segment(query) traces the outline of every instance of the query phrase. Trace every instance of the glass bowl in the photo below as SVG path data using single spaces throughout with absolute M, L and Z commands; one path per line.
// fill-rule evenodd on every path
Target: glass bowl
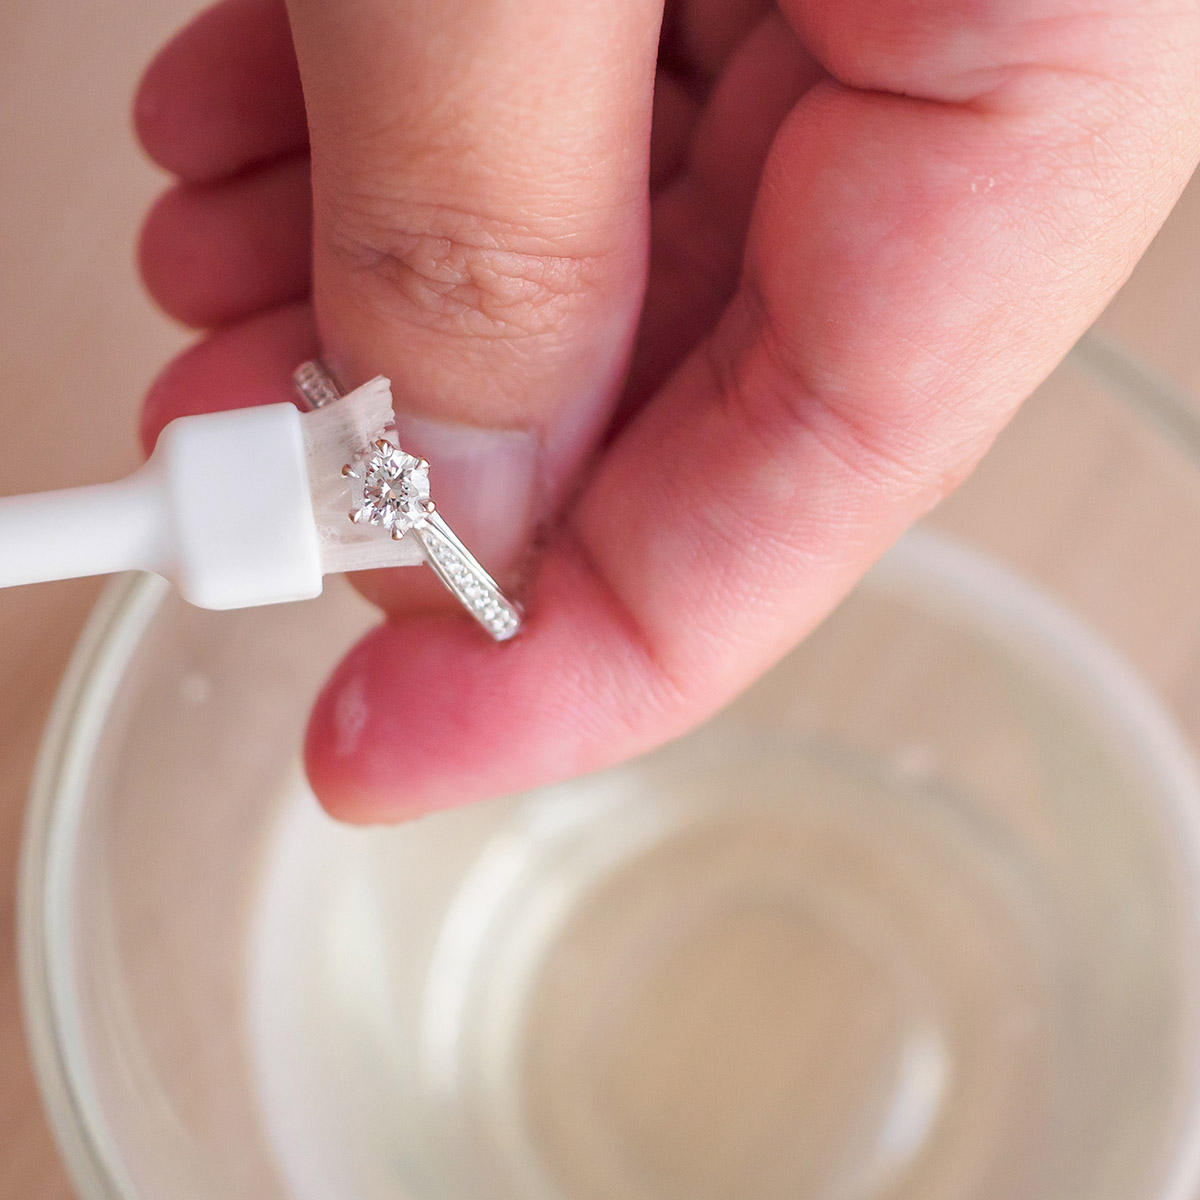
M 967 485 L 906 538 L 804 644 L 711 723 L 644 759 L 589 778 L 388 829 L 341 828 L 323 815 L 304 785 L 297 754 L 306 711 L 322 677 L 374 614 L 343 585 L 310 604 L 221 615 L 189 609 L 152 576 L 114 582 L 81 641 L 47 732 L 28 819 L 20 898 L 21 974 L 36 1070 L 60 1146 L 83 1200 L 875 1200 L 1191 1200 L 1200 1188 L 1200 796 L 1194 752 L 1200 733 L 1200 425 L 1189 401 L 1093 335 L 1028 403 Z

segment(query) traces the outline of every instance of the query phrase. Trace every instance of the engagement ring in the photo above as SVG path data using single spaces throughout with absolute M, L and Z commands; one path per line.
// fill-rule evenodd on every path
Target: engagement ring
M 349 521 L 377 526 L 397 541 L 410 534 L 418 539 L 430 567 L 484 629 L 498 642 L 510 639 L 521 629 L 521 609 L 504 597 L 495 581 L 452 532 L 430 497 L 429 462 L 405 452 L 385 429 L 354 461 L 343 465 L 342 474 L 349 482 L 354 506 L 348 514 Z M 338 399 L 341 393 L 328 371 L 316 360 L 298 366 L 292 378 L 298 392 L 310 407 L 319 408 Z

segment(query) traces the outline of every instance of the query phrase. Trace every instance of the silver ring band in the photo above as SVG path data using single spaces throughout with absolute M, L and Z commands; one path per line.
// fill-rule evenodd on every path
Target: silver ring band
M 342 393 L 334 381 L 332 375 L 320 360 L 310 360 L 297 367 L 293 373 L 293 384 L 300 395 L 312 409 L 321 408 L 339 398 Z
M 373 446 L 364 448 L 363 462 L 356 471 L 355 464 L 347 464 L 342 474 L 363 482 L 364 500 L 349 519 L 383 525 L 395 538 L 411 531 L 419 540 L 426 559 L 435 574 L 483 628 L 497 641 L 505 641 L 518 634 L 523 620 L 520 608 L 504 596 L 496 582 L 460 541 L 428 498 L 428 463 L 406 453 L 383 432 Z M 319 359 L 302 363 L 292 375 L 296 390 L 310 408 L 317 409 L 339 398 L 343 394 Z M 383 507 L 378 495 L 385 491 L 391 507 Z

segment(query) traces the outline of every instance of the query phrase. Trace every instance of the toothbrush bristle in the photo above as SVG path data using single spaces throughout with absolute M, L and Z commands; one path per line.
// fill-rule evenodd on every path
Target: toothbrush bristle
M 344 396 L 303 415 L 302 424 L 314 513 L 320 543 L 323 574 L 416 564 L 423 560 L 423 552 L 415 538 L 392 539 L 365 521 L 355 520 L 355 509 L 348 510 L 348 502 L 354 503 L 350 480 L 358 478 L 353 464 L 380 442 L 393 451 L 396 446 L 383 435 L 396 424 L 389 380 L 378 376 Z

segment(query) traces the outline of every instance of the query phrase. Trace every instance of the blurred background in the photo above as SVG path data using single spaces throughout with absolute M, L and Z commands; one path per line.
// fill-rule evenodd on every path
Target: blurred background
M 135 416 L 143 390 L 188 335 L 155 312 L 140 290 L 133 258 L 140 216 L 163 181 L 135 147 L 128 115 L 133 86 L 153 50 L 199 7 L 188 0 L 6 0 L 0 11 L 0 334 L 3 357 L 0 438 L 0 494 L 94 482 L 121 474 L 137 462 Z M 26 787 L 41 727 L 71 646 L 99 587 L 94 580 L 0 592 L 0 1200 L 61 1200 L 71 1195 L 41 1113 L 22 1040 L 13 939 L 15 871 Z M 1101 321 L 1104 328 L 1188 388 L 1200 391 L 1200 185 L 1192 185 L 1139 269 Z

